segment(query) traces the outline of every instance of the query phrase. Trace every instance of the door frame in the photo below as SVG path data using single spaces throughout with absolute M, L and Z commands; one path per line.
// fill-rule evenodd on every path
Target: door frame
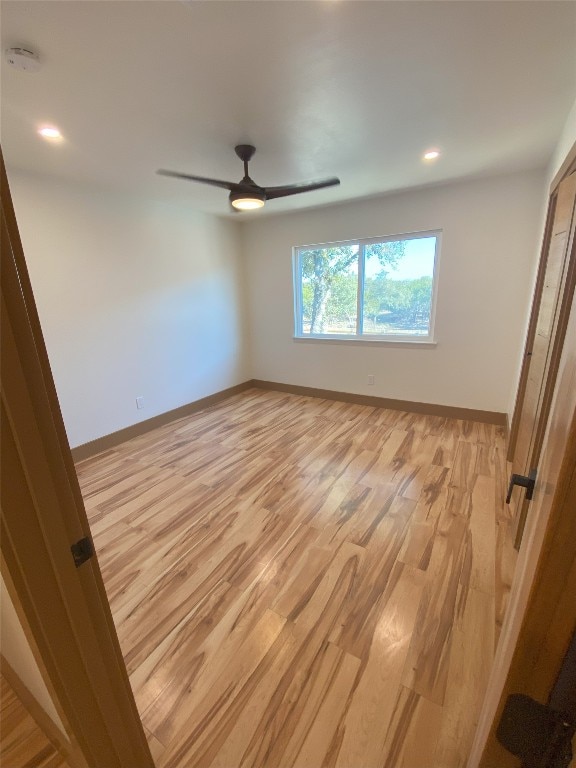
M 2 464 L 3 474 L 1 515 L 2 569 L 8 589 L 43 676 L 70 738 L 76 764 L 97 768 L 153 768 L 153 762 L 127 674 L 96 556 L 76 568 L 69 546 L 84 537 L 90 537 L 88 522 L 61 414 L 21 244 L 2 154 L 0 149 L 1 254 L 2 377 L 0 386 L 2 418 Z
M 558 362 L 558 373 L 551 397 L 551 405 L 542 447 L 542 482 L 537 482 L 528 527 L 520 550 L 504 623 L 467 768 L 512 768 L 519 766 L 519 760 L 501 746 L 496 738 L 496 731 L 508 694 L 523 693 L 545 704 L 557 678 L 574 631 L 576 619 L 573 597 L 576 585 L 576 441 L 576 329 L 569 326 Z M 576 143 L 563 166 L 565 173 L 556 177 L 551 188 L 551 198 L 562 179 L 570 174 L 576 165 Z M 569 304 L 576 314 L 576 293 Z M 552 483 L 548 474 L 554 475 Z

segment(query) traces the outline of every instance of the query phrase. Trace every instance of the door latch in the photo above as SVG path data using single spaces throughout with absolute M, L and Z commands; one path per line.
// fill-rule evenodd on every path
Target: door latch
M 511 499 L 513 488 L 516 485 L 526 488 L 525 498 L 528 500 L 532 500 L 537 473 L 537 469 L 532 470 L 528 476 L 525 476 L 513 473 L 511 476 L 506 499 L 506 503 L 509 504 Z

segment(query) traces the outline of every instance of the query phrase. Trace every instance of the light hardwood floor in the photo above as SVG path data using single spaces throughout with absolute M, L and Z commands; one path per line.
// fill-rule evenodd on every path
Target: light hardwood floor
M 505 498 L 504 436 L 500 427 L 253 389 L 80 463 L 77 467 L 103 575 L 139 710 L 159 768 L 227 768 L 257 766 L 268 768 L 458 768 L 465 765 L 490 668 L 515 562 Z
M 67 763 L 48 739 L 28 712 L 3 675 L 0 675 L 0 728 L 1 732 L 0 745 L 0 767 L 5 768 L 67 768 Z

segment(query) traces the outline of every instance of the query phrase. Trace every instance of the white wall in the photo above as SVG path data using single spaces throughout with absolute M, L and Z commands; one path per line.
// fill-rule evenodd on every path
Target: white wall
M 509 412 L 513 403 L 539 244 L 544 174 L 533 172 L 451 184 L 306 211 L 250 219 L 244 225 L 168 204 L 140 201 L 12 171 L 9 176 L 24 248 L 70 443 L 73 447 L 251 378 L 416 401 Z M 291 250 L 292 245 L 443 228 L 435 349 L 293 341 Z M 145 409 L 135 410 L 135 396 L 145 397 Z M 248 321 L 244 320 L 243 292 L 246 282 Z M 367 374 L 376 375 L 376 385 L 367 386 Z M 241 233 L 243 256 L 239 258 L 238 229 Z
M 58 714 L 41 674 L 2 577 L 0 577 L 0 645 L 3 655 L 28 690 L 66 738 L 66 730 Z
M 253 378 L 377 396 L 503 412 L 508 410 L 516 383 L 518 356 L 522 346 L 537 253 L 544 172 L 527 172 L 412 191 L 329 207 L 250 220 L 242 229 L 243 250 L 247 265 L 249 289 L 249 322 Z M 426 230 L 443 229 L 436 325 L 437 347 L 417 348 L 348 342 L 294 341 L 291 247 L 298 245 Z M 376 376 L 375 386 L 367 386 L 368 373 Z
M 244 381 L 247 377 L 242 322 L 242 278 L 237 251 L 237 224 L 181 206 L 134 200 L 85 187 L 9 172 L 9 180 L 29 271 L 69 440 L 73 447 Z M 134 398 L 144 396 L 146 407 L 137 411 Z

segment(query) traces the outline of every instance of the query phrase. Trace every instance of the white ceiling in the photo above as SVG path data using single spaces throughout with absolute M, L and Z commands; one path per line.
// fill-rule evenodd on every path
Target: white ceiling
M 236 143 L 254 143 L 258 150 L 249 170 L 260 185 L 276 185 L 338 175 L 342 186 L 268 203 L 263 213 L 318 205 L 459 178 L 545 165 L 576 94 L 576 2 L 434 2 L 241 0 L 193 2 L 162 1 L 21 0 L 2 2 L 2 47 L 23 46 L 39 52 L 43 68 L 36 74 L 19 73 L 2 62 L 2 144 L 8 166 L 104 186 L 133 194 L 186 201 L 196 209 L 228 215 L 226 191 L 154 175 L 157 167 L 237 181 L 243 170 L 232 149 Z M 66 139 L 58 145 L 37 137 L 37 127 L 46 123 L 58 125 Z M 421 162 L 422 152 L 433 145 L 443 150 L 442 158 L 433 165 Z

